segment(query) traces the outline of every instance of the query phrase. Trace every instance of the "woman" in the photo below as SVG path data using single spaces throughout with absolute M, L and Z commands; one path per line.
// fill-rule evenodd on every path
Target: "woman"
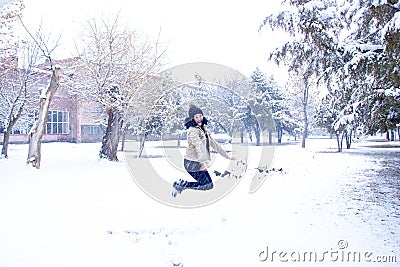
M 173 195 L 174 197 L 185 189 L 204 190 L 209 190 L 213 188 L 213 183 L 209 173 L 208 174 L 207 167 L 210 162 L 210 146 L 220 154 L 227 159 L 234 160 L 234 157 L 230 157 L 227 153 L 211 136 L 206 126 L 207 120 L 203 115 L 202 110 L 193 104 L 189 104 L 189 118 L 186 119 L 185 125 L 187 129 L 187 139 L 188 145 L 184 159 L 184 166 L 186 170 L 197 182 L 192 182 L 181 180 L 173 184 Z

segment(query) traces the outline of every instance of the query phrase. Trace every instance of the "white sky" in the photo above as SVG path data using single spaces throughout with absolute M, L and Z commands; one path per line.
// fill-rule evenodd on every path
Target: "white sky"
M 100 0 L 77 0 L 61 1 L 39 0 L 25 0 L 25 22 L 34 29 L 41 21 L 45 28 L 56 36 L 62 33 L 62 39 L 63 49 L 58 49 L 59 53 L 65 53 L 65 57 L 71 56 L 65 50 L 71 46 L 80 26 L 87 19 L 100 14 L 116 14 L 120 9 L 122 17 L 129 20 L 132 28 L 155 40 L 161 28 L 161 40 L 164 44 L 168 44 L 167 57 L 168 62 L 171 67 L 179 64 L 197 62 L 210 62 L 222 64 L 237 70 L 248 76 L 257 66 L 267 73 L 273 72 L 266 60 L 278 37 L 265 31 L 258 33 L 258 27 L 264 18 L 277 8 L 281 0 L 250 0 L 246 1 L 212 0 L 193 1 L 173 0 L 114 0 L 110 1 Z

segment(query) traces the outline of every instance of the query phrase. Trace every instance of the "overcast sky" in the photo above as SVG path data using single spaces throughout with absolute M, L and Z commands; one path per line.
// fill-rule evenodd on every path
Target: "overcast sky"
M 245 1 L 213 0 L 192 1 L 166 0 L 114 0 L 110 1 L 98 0 L 77 0 L 61 1 L 39 0 L 25 0 L 25 21 L 32 27 L 42 22 L 46 29 L 57 33 L 62 33 L 64 49 L 58 49 L 60 53 L 64 53 L 67 58 L 69 53 L 64 48 L 71 46 L 80 26 L 87 19 L 100 14 L 106 15 L 120 11 L 123 18 L 129 21 L 133 28 L 155 40 L 161 29 L 161 40 L 163 44 L 168 45 L 167 58 L 170 66 L 194 62 L 210 62 L 222 64 L 237 70 L 248 76 L 258 65 L 264 72 L 269 72 L 269 66 L 266 59 L 271 48 L 276 44 L 277 36 L 266 31 L 258 32 L 258 27 L 264 18 L 277 8 L 281 0 L 249 0 Z

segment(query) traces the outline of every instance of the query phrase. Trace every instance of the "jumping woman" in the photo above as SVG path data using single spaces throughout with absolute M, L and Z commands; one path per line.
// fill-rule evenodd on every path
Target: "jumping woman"
M 196 182 L 185 181 L 181 179 L 173 184 L 173 191 L 172 195 L 175 197 L 185 189 L 202 190 L 209 190 L 213 188 L 213 183 L 207 168 L 210 163 L 211 158 L 210 155 L 210 147 L 212 148 L 224 157 L 231 160 L 235 160 L 235 157 L 230 157 L 227 153 L 212 137 L 207 127 L 207 120 L 204 116 L 202 110 L 193 104 L 189 104 L 189 116 L 185 121 L 185 126 L 187 130 L 187 142 L 188 144 L 184 158 L 184 169 L 194 178 Z

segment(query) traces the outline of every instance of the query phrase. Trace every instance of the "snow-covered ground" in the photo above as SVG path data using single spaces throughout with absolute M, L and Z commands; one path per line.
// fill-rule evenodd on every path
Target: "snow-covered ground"
M 298 144 L 289 143 L 276 147 L 273 168 L 282 168 L 284 172 L 270 172 L 261 188 L 253 194 L 248 194 L 254 168 L 248 169 L 247 174 L 232 192 L 217 202 L 200 208 L 184 209 L 164 205 L 151 198 L 138 187 L 128 170 L 124 154 L 120 154 L 120 162 L 116 163 L 98 159 L 99 144 L 45 143 L 42 147 L 42 165 L 40 171 L 25 165 L 28 145 L 10 145 L 9 159 L 0 159 L 0 267 L 118 266 L 311 266 L 398 266 L 400 261 L 400 143 L 372 140 L 355 143 L 351 149 L 337 154 L 334 139 L 308 139 L 306 149 L 301 149 Z M 152 162 L 169 172 L 165 157 L 153 157 Z M 157 142 L 147 142 L 148 151 L 157 151 Z M 257 147 L 251 145 L 250 150 L 256 152 Z M 309 255 L 314 262 L 309 262 Z

